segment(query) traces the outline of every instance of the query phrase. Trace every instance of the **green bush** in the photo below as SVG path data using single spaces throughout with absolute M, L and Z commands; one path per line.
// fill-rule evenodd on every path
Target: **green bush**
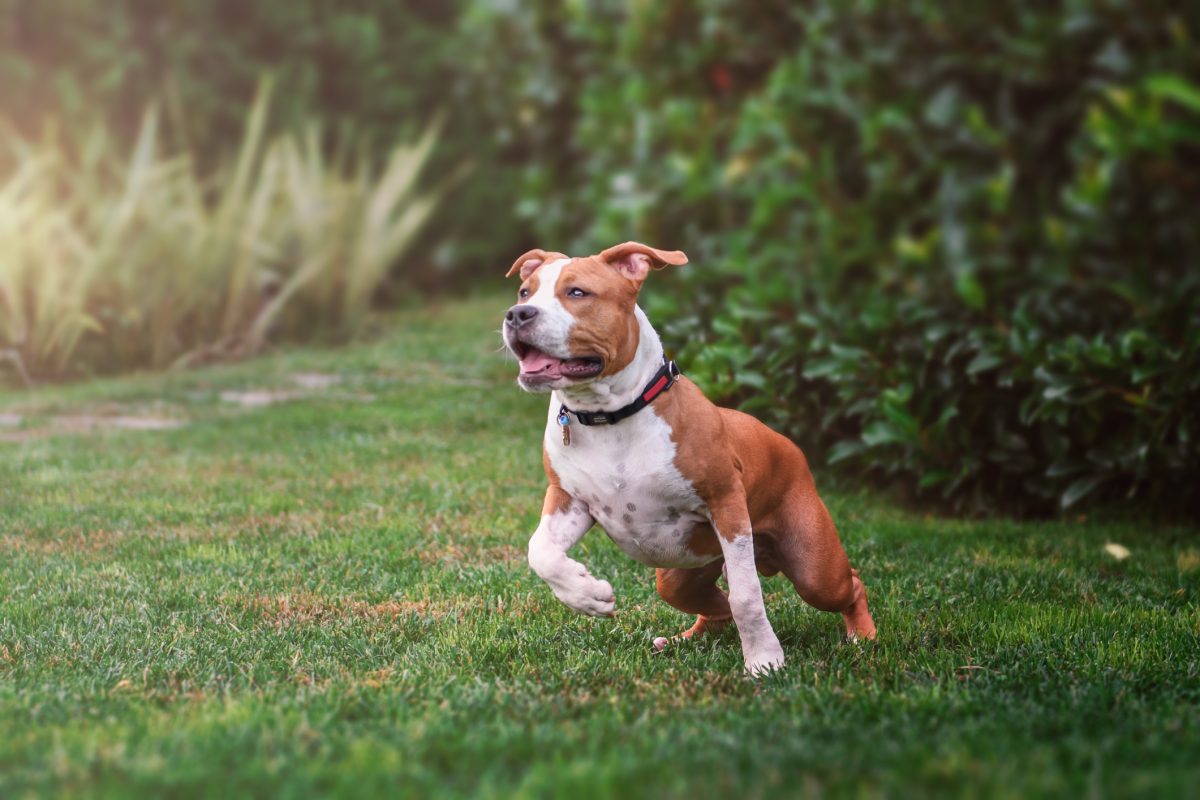
M 708 0 L 701 3 L 539 3 L 500 7 L 477 2 L 470 20 L 478 41 L 470 57 L 495 67 L 487 76 L 494 123 L 531 152 L 521 208 L 547 246 L 586 251 L 631 237 L 689 252 L 694 263 L 649 294 L 689 373 L 720 399 L 738 402 L 832 461 L 958 508 L 1023 512 L 1136 496 L 1179 506 L 1193 501 L 1200 474 L 1200 238 L 1200 94 L 1196 30 L 1170 3 L 984 4 L 829 2 L 739 4 Z

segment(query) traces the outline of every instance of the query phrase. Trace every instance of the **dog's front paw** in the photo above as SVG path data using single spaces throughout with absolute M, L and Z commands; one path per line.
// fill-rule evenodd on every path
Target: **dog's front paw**
M 615 603 L 615 596 L 611 585 L 608 581 L 597 579 L 588 574 L 578 575 L 570 584 L 554 588 L 555 594 L 561 602 L 581 614 L 600 617 L 610 617 L 614 615 Z
M 785 660 L 781 646 L 776 642 L 771 645 L 766 646 L 753 653 L 746 653 L 745 658 L 745 672 L 752 677 L 759 677 L 780 669 L 784 666 Z

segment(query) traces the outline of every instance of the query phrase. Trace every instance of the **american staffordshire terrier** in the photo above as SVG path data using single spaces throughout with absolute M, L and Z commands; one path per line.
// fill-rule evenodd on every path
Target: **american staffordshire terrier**
M 519 384 L 525 391 L 551 394 L 543 445 L 543 463 L 548 482 L 540 523 L 529 541 L 528 563 L 564 604 L 585 615 L 613 616 L 615 603 L 612 587 L 566 554 L 597 522 L 625 554 L 656 569 L 656 587 L 663 601 L 697 617 L 693 626 L 674 638 L 691 638 L 733 620 L 739 633 L 747 672 L 754 675 L 782 667 L 785 655 L 767 618 L 758 574 L 784 573 L 804 601 L 819 609 L 843 614 L 848 637 L 874 638 L 876 632 L 862 581 L 852 568 L 800 448 L 749 415 L 714 405 L 666 359 L 660 339 L 636 301 L 649 270 L 688 263 L 685 254 L 628 241 L 591 256 L 574 258 L 536 248 L 519 257 L 507 274 L 520 276 L 519 302 L 507 311 L 503 328 L 504 343 L 520 362 Z M 723 572 L 729 587 L 728 595 L 716 583 Z M 668 641 L 660 636 L 654 646 L 660 650 Z

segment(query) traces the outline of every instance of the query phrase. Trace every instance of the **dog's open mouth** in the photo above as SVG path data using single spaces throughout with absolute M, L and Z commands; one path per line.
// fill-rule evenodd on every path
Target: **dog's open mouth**
M 597 376 L 603 369 L 602 359 L 594 357 L 585 357 L 565 359 L 559 359 L 522 342 L 515 342 L 513 346 L 520 363 L 520 379 L 526 383 L 547 383 L 564 378 L 576 380 Z

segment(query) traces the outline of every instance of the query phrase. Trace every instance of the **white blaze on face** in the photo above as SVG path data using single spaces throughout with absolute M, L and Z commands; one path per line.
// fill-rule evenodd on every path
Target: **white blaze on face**
M 533 335 L 530 343 L 542 350 L 558 358 L 567 358 L 573 355 L 568 352 L 568 336 L 575 319 L 565 308 L 557 295 L 557 284 L 564 268 L 573 260 L 566 258 L 551 262 L 539 268 L 535 273 L 538 280 L 538 287 L 536 292 L 526 300 L 525 304 L 535 306 L 539 311 L 539 315 L 533 326 Z

